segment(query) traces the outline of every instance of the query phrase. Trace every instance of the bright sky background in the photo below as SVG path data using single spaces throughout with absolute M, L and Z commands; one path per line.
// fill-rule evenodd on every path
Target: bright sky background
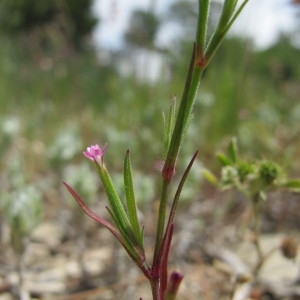
M 256 46 L 260 48 L 265 48 L 272 44 L 277 38 L 280 33 L 293 31 L 296 27 L 294 15 L 295 11 L 290 3 L 292 0 L 250 0 L 244 10 L 231 30 L 231 33 L 246 35 L 252 38 Z M 148 9 L 150 4 L 151 0 L 95 0 L 95 11 L 101 18 L 101 23 L 95 32 L 95 39 L 98 44 L 105 47 L 113 49 L 120 48 L 122 44 L 122 35 L 129 21 L 131 11 L 137 8 Z M 161 14 L 168 9 L 168 5 L 175 0 L 156 0 L 156 11 Z M 172 34 L 172 28 L 167 31 L 164 31 L 168 39 Z

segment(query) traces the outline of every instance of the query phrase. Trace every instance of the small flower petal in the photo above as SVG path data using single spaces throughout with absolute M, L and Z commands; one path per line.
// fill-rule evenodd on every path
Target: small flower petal
M 87 147 L 87 151 L 83 152 L 83 153 L 88 159 L 93 160 L 98 162 L 102 161 L 104 155 L 107 147 L 107 144 L 104 145 L 102 149 L 100 148 L 98 144 Z

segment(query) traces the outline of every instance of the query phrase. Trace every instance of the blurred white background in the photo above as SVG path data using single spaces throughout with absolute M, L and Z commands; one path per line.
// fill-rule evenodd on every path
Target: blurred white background
M 265 48 L 273 44 L 281 33 L 296 31 L 296 10 L 291 3 L 291 0 L 249 0 L 249 2 L 239 18 L 231 30 L 231 34 L 245 35 L 251 38 L 254 44 L 257 48 Z M 95 37 L 96 43 L 110 49 L 117 49 L 122 47 L 122 35 L 128 23 L 132 10 L 137 9 L 142 9 L 146 10 L 154 6 L 155 11 L 161 15 L 168 10 L 169 5 L 175 1 L 173 0 L 119 0 L 95 0 L 95 13 L 101 18 L 101 22 L 95 32 Z M 162 28 L 163 39 L 157 42 L 162 43 L 168 41 L 175 33 L 175 29 L 169 28 Z

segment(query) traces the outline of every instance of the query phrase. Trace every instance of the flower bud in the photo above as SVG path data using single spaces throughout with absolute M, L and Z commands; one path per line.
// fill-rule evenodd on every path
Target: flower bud
M 167 299 L 175 299 L 176 296 L 181 282 L 182 282 L 183 276 L 180 272 L 176 271 L 173 271 L 170 276 L 170 277 L 168 285 L 167 296 L 168 296 Z
M 102 149 L 101 149 L 97 143 L 96 145 L 95 145 L 88 147 L 86 151 L 82 153 L 88 158 L 88 159 L 93 160 L 99 163 L 102 162 L 103 158 L 104 155 L 107 147 L 107 145 L 106 143 Z

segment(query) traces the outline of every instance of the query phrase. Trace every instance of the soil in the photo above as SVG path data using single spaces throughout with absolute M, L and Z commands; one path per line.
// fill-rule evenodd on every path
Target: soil
M 257 274 L 253 271 L 258 260 L 251 224 L 251 211 L 247 201 L 239 195 L 212 192 L 204 198 L 190 203 L 183 203 L 179 208 L 176 218 L 175 230 L 170 259 L 169 271 L 179 270 L 184 276 L 177 299 L 181 300 L 254 299 L 274 299 L 291 300 L 300 299 L 299 257 L 295 250 L 294 257 L 289 259 L 282 255 L 281 242 L 289 236 L 297 249 L 299 241 L 300 200 L 298 195 L 281 193 L 271 195 L 271 200 L 263 207 L 261 228 L 262 232 L 260 241 L 264 256 L 270 254 Z M 24 278 L 22 286 L 23 295 L 21 299 L 89 300 L 136 299 L 151 300 L 150 286 L 139 270 L 127 257 L 125 252 L 106 230 L 85 216 L 79 220 L 61 216 L 68 213 L 67 208 L 55 216 L 50 214 L 47 219 L 36 228 L 28 241 L 24 259 Z M 0 300 L 19 299 L 20 285 L 17 269 L 19 258 L 10 247 L 9 238 L 9 229 L 2 222 L 2 239 L 0 263 Z M 154 222 L 150 213 L 143 220 L 146 230 L 145 243 L 150 258 L 153 243 Z

